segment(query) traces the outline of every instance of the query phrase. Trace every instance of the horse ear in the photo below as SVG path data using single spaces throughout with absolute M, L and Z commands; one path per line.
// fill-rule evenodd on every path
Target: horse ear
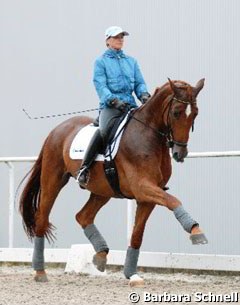
M 172 90 L 176 95 L 177 92 L 177 88 L 170 78 L 168 78 L 169 83 Z
M 193 89 L 194 97 L 196 98 L 199 93 L 202 89 L 204 85 L 205 78 L 204 78 L 200 80 L 199 80 L 196 85 Z

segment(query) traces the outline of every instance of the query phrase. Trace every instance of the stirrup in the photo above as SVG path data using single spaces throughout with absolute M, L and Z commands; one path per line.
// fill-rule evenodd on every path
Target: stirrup
M 76 178 L 77 183 L 79 183 L 81 185 L 87 185 L 89 181 L 89 170 L 87 166 L 85 166 L 81 169 L 80 170 Z

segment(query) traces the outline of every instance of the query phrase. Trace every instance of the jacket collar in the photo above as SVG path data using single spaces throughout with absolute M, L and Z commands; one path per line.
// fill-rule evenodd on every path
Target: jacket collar
M 110 49 L 110 48 L 106 50 L 104 54 L 106 56 L 114 58 L 125 57 L 126 57 L 126 56 L 122 50 L 118 50 Z

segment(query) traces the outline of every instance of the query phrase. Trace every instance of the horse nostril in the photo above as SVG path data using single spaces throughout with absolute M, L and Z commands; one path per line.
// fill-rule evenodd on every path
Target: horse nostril
M 174 152 L 173 155 L 174 160 L 178 162 L 179 161 L 178 152 Z
M 173 153 L 173 159 L 177 162 L 184 162 L 184 157 L 182 156 L 177 152 Z

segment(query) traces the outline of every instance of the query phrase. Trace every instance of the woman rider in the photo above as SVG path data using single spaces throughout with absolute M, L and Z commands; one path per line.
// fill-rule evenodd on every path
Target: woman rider
M 99 151 L 102 144 L 102 141 L 106 139 L 116 119 L 123 115 L 128 109 L 138 107 L 132 94 L 134 92 L 143 105 L 150 96 L 138 64 L 136 59 L 125 54 L 122 50 L 125 36 L 130 35 L 120 27 L 116 26 L 110 26 L 105 33 L 106 44 L 108 48 L 103 55 L 96 59 L 94 69 L 93 82 L 100 100 L 99 128 L 95 133 L 88 147 L 83 160 L 81 168 L 77 177 L 78 184 L 86 185 L 88 181 L 88 177 L 89 169 Z

